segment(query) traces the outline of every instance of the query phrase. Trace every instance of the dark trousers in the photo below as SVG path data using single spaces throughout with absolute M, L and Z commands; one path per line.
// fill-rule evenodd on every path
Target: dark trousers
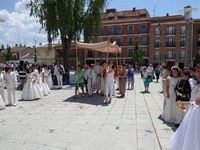
M 160 73 L 155 73 L 157 82 L 158 82 L 159 77 Z

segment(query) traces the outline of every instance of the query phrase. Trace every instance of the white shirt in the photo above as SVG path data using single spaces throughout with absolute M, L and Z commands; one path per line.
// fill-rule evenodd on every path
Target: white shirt
M 96 75 L 97 77 L 97 75 L 102 73 L 103 67 L 99 65 L 98 65 L 94 67 L 94 71 Z
M 113 79 L 114 81 L 114 71 L 112 72 L 107 74 L 107 79 Z M 108 72 L 113 68 L 109 68 L 108 66 L 107 71 Z
M 17 77 L 15 73 L 13 72 L 9 73 L 5 73 L 4 75 L 4 79 L 6 82 L 6 87 L 10 89 L 10 88 L 14 88 L 17 87 Z
M 93 69 L 88 69 L 86 70 L 84 75 L 85 79 L 92 79 L 94 83 L 95 81 L 95 74 Z
M 153 69 L 154 68 L 149 66 L 147 69 L 147 70 L 148 73 L 152 73 Z
M 59 66 L 55 65 L 54 70 L 54 75 L 60 75 L 60 70 L 59 69 L 62 69 L 63 70 L 63 74 L 65 74 L 65 71 L 63 65 L 60 64 L 60 68 L 57 67 Z
M 3 73 L 0 73 L 0 84 L 1 88 L 4 88 L 4 78 L 3 75 L 4 77 Z
M 190 78 L 189 81 L 191 89 L 191 96 L 190 100 L 193 101 L 195 101 L 196 97 L 196 96 L 198 93 L 198 88 L 197 81 L 192 78 Z

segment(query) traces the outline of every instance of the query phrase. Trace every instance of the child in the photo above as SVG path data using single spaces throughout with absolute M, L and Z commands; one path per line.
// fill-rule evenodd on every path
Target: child
M 75 72 L 74 76 L 76 76 L 76 81 L 75 94 L 74 98 L 78 97 L 77 96 L 78 87 L 81 87 L 81 89 L 84 97 L 84 73 L 81 69 L 79 64 L 77 67 L 77 71 Z
M 163 120 L 170 123 L 174 123 L 176 119 L 176 115 L 177 111 L 181 111 L 177 109 L 176 104 L 176 95 L 174 91 L 175 85 L 176 87 L 178 80 L 179 82 L 180 76 L 180 70 L 177 66 L 173 66 L 171 69 L 171 73 L 170 76 L 167 77 L 166 88 L 166 100 L 167 98 L 166 103 L 165 108 L 164 108 L 162 116 Z
M 151 79 L 148 78 L 148 74 L 146 66 L 144 66 L 143 69 L 142 73 L 142 77 L 144 82 L 145 90 L 144 92 L 149 92 L 149 83 Z
M 191 93 L 191 88 L 189 82 L 189 78 L 190 74 L 189 71 L 185 70 L 187 71 L 182 71 L 181 74 L 181 81 L 180 79 L 175 88 L 175 90 L 174 88 L 177 97 L 176 98 L 176 102 L 179 103 L 181 101 L 190 101 Z M 185 112 L 184 112 L 180 110 L 180 111 L 177 112 L 176 115 L 175 127 L 179 127 L 180 124 L 185 114 Z
M 16 106 L 18 103 L 18 99 L 16 97 L 17 81 L 17 77 L 15 73 L 16 72 L 12 72 L 12 67 L 6 67 L 5 70 L 6 74 L 5 72 L 4 79 L 6 83 L 6 86 L 8 94 L 8 103 L 9 101 L 8 105 Z M 11 95 L 12 93 L 13 100 L 12 102 Z
M 32 100 L 41 98 L 43 95 L 39 87 L 39 86 L 36 81 L 37 80 L 36 76 L 32 71 L 32 67 L 29 67 L 27 70 L 26 80 L 24 86 L 23 91 L 22 89 L 22 94 L 21 98 L 24 100 Z

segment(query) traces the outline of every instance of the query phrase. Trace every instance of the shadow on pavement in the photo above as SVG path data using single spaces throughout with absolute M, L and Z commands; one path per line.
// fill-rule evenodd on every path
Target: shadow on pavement
M 92 105 L 94 105 L 98 106 L 99 105 L 106 106 L 108 105 L 104 104 L 103 105 L 104 97 L 99 94 L 94 94 L 90 97 L 89 98 L 88 94 L 84 94 L 84 97 L 83 94 L 80 94 L 80 96 L 75 98 L 74 96 L 70 97 L 63 101 L 64 102 L 80 103 Z
M 157 118 L 163 121 L 163 124 L 167 125 L 169 127 L 175 132 L 177 129 L 175 126 L 175 124 L 167 122 L 162 119 L 161 115 Z M 167 130 L 167 129 L 163 129 L 166 130 Z M 168 129 L 168 130 L 169 130 L 170 129 Z

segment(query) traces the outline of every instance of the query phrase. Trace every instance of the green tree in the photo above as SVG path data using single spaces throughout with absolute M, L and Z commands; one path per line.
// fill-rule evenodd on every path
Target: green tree
M 5 48 L 3 44 L 1 46 L 2 51 L 3 50 L 5 49 Z
M 106 5 L 107 0 L 31 0 L 27 5 L 28 8 L 30 8 L 30 16 L 36 17 L 41 26 L 41 29 L 44 29 L 47 33 L 47 38 L 50 47 L 52 42 L 58 38 L 60 38 L 62 43 L 63 54 L 63 62 L 66 66 L 69 56 L 69 52 L 72 41 L 80 40 L 80 36 L 83 32 L 85 42 L 87 42 L 91 39 L 92 33 L 97 36 L 99 32 L 102 25 L 102 16 L 103 10 Z
M 133 55 L 132 60 L 134 61 L 134 65 L 136 68 L 136 63 L 138 62 L 142 62 L 143 60 L 143 56 L 144 50 L 143 50 L 139 48 L 139 44 L 137 40 L 135 40 L 135 44 L 134 42 L 135 46 L 133 50 Z
M 36 64 L 37 60 L 37 50 L 35 46 L 34 47 L 34 61 Z
M 12 60 L 12 56 L 11 47 L 7 45 L 6 52 L 5 54 L 4 52 L 5 61 L 7 62 L 11 60 Z

